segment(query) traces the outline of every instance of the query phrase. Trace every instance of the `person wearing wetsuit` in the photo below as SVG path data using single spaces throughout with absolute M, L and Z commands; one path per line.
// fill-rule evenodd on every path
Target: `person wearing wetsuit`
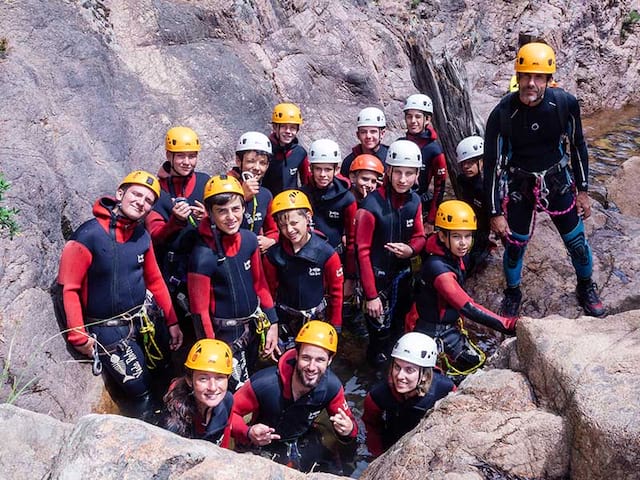
M 273 156 L 262 183 L 274 196 L 286 189 L 296 189 L 308 183 L 310 175 L 309 164 L 306 151 L 298 140 L 297 135 L 302 124 L 302 117 L 299 107 L 291 103 L 280 103 L 275 106 L 272 115 L 272 132 L 269 138 L 272 144 Z
M 190 350 L 184 364 L 186 371 L 184 375 L 174 380 L 164 398 L 165 406 L 162 426 L 172 432 L 187 438 L 207 440 L 223 448 L 229 448 L 231 428 L 231 416 L 234 396 L 228 390 L 228 380 L 233 368 L 232 353 L 230 347 L 225 343 L 216 339 L 202 339 L 195 343 Z
M 317 320 L 311 320 L 304 325 L 295 339 L 296 348 L 289 350 L 280 358 L 278 365 L 258 371 L 235 393 L 233 410 L 232 437 L 241 444 L 251 445 L 253 449 L 264 452 L 276 461 L 308 473 L 317 463 L 323 471 L 328 452 L 322 448 L 314 420 L 326 409 L 333 432 L 341 442 L 354 441 L 358 431 L 357 423 L 346 401 L 342 383 L 329 367 L 337 350 L 338 334 L 330 324 Z M 244 420 L 247 415 L 252 415 L 249 425 Z
M 437 209 L 444 197 L 447 167 L 443 151 L 431 122 L 433 114 L 433 104 L 431 98 L 423 94 L 415 94 L 408 97 L 403 108 L 404 116 L 407 128 L 405 139 L 410 140 L 420 147 L 422 158 L 422 165 L 418 180 L 417 192 L 421 199 L 423 212 L 425 219 L 424 224 L 425 234 L 430 235 L 434 229 L 435 214 Z M 429 192 L 429 185 L 433 179 L 433 192 Z
M 591 208 L 588 193 L 588 153 L 582 130 L 579 104 L 575 97 L 559 88 L 547 88 L 556 67 L 554 51 L 549 45 L 534 42 L 522 46 L 517 54 L 515 68 L 519 86 L 518 91 L 505 96 L 491 113 L 487 122 L 485 138 L 484 175 L 485 189 L 492 230 L 506 241 L 503 263 L 507 286 L 502 306 L 502 314 L 511 317 L 518 316 L 522 297 L 520 288 L 524 255 L 531 233 L 535 212 L 541 209 L 549 214 L 560 235 L 571 258 L 577 277 L 577 299 L 586 314 L 597 317 L 605 316 L 606 312 L 597 292 L 597 286 L 592 280 L 593 264 L 592 253 L 586 238 L 583 220 L 591 215 Z M 506 185 L 507 194 L 500 198 Z
M 384 166 L 388 149 L 388 146 L 382 143 L 382 138 L 384 134 L 386 126 L 386 118 L 383 111 L 375 107 L 366 107 L 359 112 L 357 118 L 357 126 L 356 135 L 360 143 L 352 148 L 352 150 L 343 160 L 340 168 L 340 172 L 343 177 L 349 178 L 351 166 L 356 157 L 360 155 L 367 154 L 376 156 Z
M 376 383 L 365 398 L 362 419 L 366 429 L 366 445 L 372 455 L 377 458 L 405 434 L 417 426 L 420 421 L 437 402 L 456 389 L 455 384 L 436 368 L 438 353 L 436 342 L 428 336 L 418 332 L 409 332 L 402 336 L 396 343 L 391 353 L 392 362 L 386 379 Z
M 254 233 L 240 228 L 244 215 L 244 192 L 238 180 L 229 176 L 213 176 L 205 186 L 204 201 L 210 220 L 201 222 L 198 231 L 199 237 L 190 257 L 188 279 L 189 297 L 195 332 L 198 338 L 217 338 L 226 342 L 231 346 L 235 361 L 232 382 L 234 388 L 247 380 L 260 353 L 264 358 L 272 356 L 277 345 L 277 318 L 272 298 L 265 280 L 257 238 Z
M 444 369 L 448 375 L 462 377 L 471 373 L 483 365 L 485 357 L 484 352 L 471 343 L 463 327 L 462 318 L 464 317 L 503 333 L 509 333 L 514 330 L 516 319 L 502 317 L 476 303 L 463 289 L 466 266 L 464 261 L 471 249 L 474 233 L 477 227 L 476 217 L 472 208 L 464 202 L 457 200 L 449 200 L 441 204 L 436 215 L 436 234 L 427 239 L 420 278 L 416 290 L 415 300 L 418 317 L 415 330 L 426 334 L 437 340 L 446 356 Z
M 416 193 L 411 190 L 416 181 L 422 163 L 420 151 L 416 144 L 407 140 L 398 140 L 389 147 L 386 163 L 387 169 L 384 184 L 365 198 L 356 214 L 356 246 L 359 274 L 365 300 L 365 318 L 369 336 L 367 359 L 372 366 L 379 368 L 385 364 L 394 342 L 404 331 L 405 316 L 411 305 L 411 257 L 419 255 L 423 248 L 425 240 L 420 199 Z
M 157 264 L 151 239 L 144 227 L 144 218 L 152 209 L 160 194 L 160 186 L 157 177 L 143 171 L 134 171 L 125 177 L 116 191 L 115 197 L 101 197 L 93 206 L 94 218 L 82 224 L 74 233 L 63 249 L 57 281 L 61 287 L 63 308 L 68 330 L 68 341 L 79 353 L 94 358 L 94 373 L 100 372 L 100 364 L 124 397 L 123 410 L 136 417 L 147 418 L 155 407 L 152 392 L 152 370 L 161 376 L 166 365 L 166 331 L 158 307 L 162 310 L 170 338 L 168 346 L 175 351 L 182 344 L 182 335 L 169 294 Z M 154 340 L 152 344 L 146 343 L 143 337 Z M 153 299 L 147 297 L 147 289 L 153 294 Z

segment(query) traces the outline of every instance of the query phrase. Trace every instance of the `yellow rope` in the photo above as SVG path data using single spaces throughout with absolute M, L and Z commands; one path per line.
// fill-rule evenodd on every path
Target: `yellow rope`
M 476 344 L 472 342 L 468 335 L 468 331 L 464 327 L 463 319 L 459 318 L 459 328 L 460 332 L 467 340 L 472 349 L 477 353 L 480 359 L 478 364 L 466 370 L 460 370 L 458 369 L 450 363 L 448 355 L 442 351 L 439 356 L 446 367 L 446 375 L 451 376 L 466 376 L 473 373 L 482 367 L 486 359 L 486 355 Z
M 258 349 L 261 354 L 263 352 L 266 344 L 266 336 L 267 332 L 271 326 L 271 324 L 265 313 L 259 308 L 259 312 L 255 315 L 256 331 L 258 337 L 259 343 Z
M 141 322 L 140 333 L 142 334 L 144 350 L 148 368 L 151 370 L 155 369 L 158 365 L 158 363 L 164 359 L 162 352 L 156 342 L 155 337 L 156 333 L 155 326 L 147 314 L 146 309 L 143 308 L 141 312 Z

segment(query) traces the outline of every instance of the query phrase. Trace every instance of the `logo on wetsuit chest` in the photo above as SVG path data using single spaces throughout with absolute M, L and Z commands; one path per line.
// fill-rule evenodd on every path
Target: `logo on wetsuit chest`
M 406 220 L 406 227 L 408 228 L 412 228 L 414 225 L 414 219 L 412 218 Z
M 339 219 L 340 217 L 340 212 L 338 211 L 328 211 L 328 217 L 331 219 Z
M 245 262 L 244 263 L 244 269 L 246 270 L 250 270 L 251 266 L 251 259 L 250 259 Z
M 322 410 L 318 410 L 316 411 L 310 412 L 307 419 L 308 421 L 312 421 L 316 418 L 318 417 Z
M 138 254 L 137 257 L 137 263 L 139 264 L 143 264 L 144 262 L 144 254 Z
M 295 168 L 290 168 L 289 171 L 290 176 L 295 176 L 297 173 L 298 169 L 297 167 Z
M 317 267 L 309 267 L 308 274 L 310 276 L 320 276 L 321 274 L 321 268 Z

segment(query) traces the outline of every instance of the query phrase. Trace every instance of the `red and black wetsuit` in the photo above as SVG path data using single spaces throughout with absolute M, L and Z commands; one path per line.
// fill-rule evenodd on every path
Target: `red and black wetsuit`
M 484 261 L 487 255 L 490 244 L 489 233 L 490 235 L 489 217 L 486 206 L 482 174 L 481 172 L 470 178 L 461 173 L 457 177 L 457 184 L 460 192 L 459 199 L 467 203 L 473 208 L 477 221 L 477 229 L 474 235 L 474 240 L 469 261 L 469 272 Z
M 251 231 L 257 235 L 263 235 L 277 241 L 279 235 L 277 226 L 273 217 L 269 214 L 273 197 L 270 191 L 262 185 L 261 185 L 257 194 L 250 200 L 245 200 L 245 212 L 241 228 Z M 233 176 L 242 183 L 243 181 L 239 167 L 233 167 L 228 173 L 229 176 Z
M 351 419 L 354 426 L 350 434 L 342 439 L 355 439 L 358 432 L 357 422 L 346 401 L 342 384 L 336 375 L 329 369 L 311 391 L 294 400 L 292 390 L 292 378 L 294 374 L 296 361 L 296 349 L 291 349 L 283 354 L 277 365 L 256 372 L 234 395 L 232 427 L 232 437 L 240 443 L 248 443 L 248 426 L 243 419 L 248 413 L 252 415 L 251 424 L 261 423 L 275 429 L 275 433 L 282 439 L 262 448 L 278 454 L 275 460 L 285 464 L 288 460 L 283 453 L 286 448 L 285 442 L 298 441 L 298 445 L 302 446 L 300 440 L 311 435 L 314 430 L 313 422 L 325 408 L 330 416 L 337 414 L 340 407 Z M 306 462 L 310 467 L 317 459 L 301 450 L 303 471 Z
M 145 225 L 150 234 L 157 252 L 158 262 L 166 283 L 173 297 L 180 291 L 186 294 L 186 286 L 188 259 L 196 237 L 197 226 L 185 221 L 179 220 L 172 212 L 175 198 L 186 198 L 190 205 L 194 206 L 196 200 L 202 202 L 205 185 L 209 178 L 205 173 L 196 172 L 188 176 L 171 176 L 159 180 L 162 188 L 161 195 L 154 208 L 145 219 Z
M 301 311 L 316 307 L 326 300 L 327 304 L 326 309 L 319 318 L 329 322 L 340 331 L 342 324 L 343 278 L 342 265 L 338 256 L 329 243 L 312 231 L 310 240 L 296 253 L 293 252 L 290 242 L 284 238 L 268 250 L 263 260 L 266 279 L 277 304 L 288 308 L 278 311 L 278 316 L 281 323 L 288 319 L 298 327 L 288 333 L 294 337 L 302 323 L 302 318 L 293 318 L 292 313 L 286 313 L 290 309 Z
M 363 414 L 362 419 L 366 429 L 366 444 L 371 454 L 375 457 L 380 455 L 401 438 L 405 434 L 417 426 L 420 421 L 438 400 L 442 399 L 450 392 L 456 390 L 454 382 L 434 368 L 431 385 L 425 396 L 414 396 L 406 399 L 395 391 L 390 379 L 378 382 L 365 397 Z
M 340 173 L 344 178 L 349 178 L 350 168 L 353 161 L 357 156 L 365 153 L 360 143 L 352 148 L 351 153 L 344 158 L 340 169 Z M 379 144 L 378 150 L 372 153 L 374 155 L 382 162 L 383 166 L 386 166 L 386 158 L 389 146 L 383 144 Z
M 355 217 L 357 206 L 355 196 L 350 192 L 348 180 L 339 176 L 335 176 L 331 184 L 326 189 L 320 189 L 313 186 L 313 181 L 301 189 L 309 198 L 313 211 L 313 219 L 315 228 L 326 235 L 329 243 L 339 254 L 345 268 L 345 277 L 350 278 L 355 278 L 356 268 L 354 239 L 355 235 Z M 343 244 L 343 235 L 346 239 L 346 244 Z
M 394 307 L 390 317 L 382 326 L 377 320 L 365 315 L 370 336 L 367 354 L 371 363 L 381 363 L 373 359 L 382 354 L 387 356 L 396 337 L 402 333 L 404 328 L 404 318 L 411 304 L 410 271 L 410 259 L 399 259 L 384 247 L 388 242 L 402 242 L 408 244 L 416 255 L 423 250 L 425 242 L 425 237 L 420 200 L 416 193 L 410 191 L 400 195 L 391 189 L 389 182 L 385 178 L 385 184 L 367 196 L 363 201 L 356 215 L 356 228 L 355 243 L 361 284 L 366 300 L 373 300 L 379 296 L 386 308 Z
M 167 326 L 176 324 L 177 320 L 168 291 L 157 264 L 150 236 L 142 224 L 114 214 L 113 210 L 117 203 L 113 198 L 103 197 L 94 204 L 93 211 L 95 218 L 84 223 L 76 230 L 63 249 L 57 282 L 62 286 L 63 303 L 68 329 L 68 342 L 75 346 L 86 344 L 88 332 L 97 334 L 98 349 L 107 372 L 117 382 L 128 397 L 140 397 L 148 392 L 149 385 L 148 370 L 137 327 L 129 322 L 116 322 L 108 327 L 104 321 L 130 311 L 135 311 L 144 304 L 147 289 L 153 294 L 155 301 L 164 312 Z M 86 327 L 84 322 L 95 324 Z
M 281 146 L 273 133 L 270 136 L 273 149 L 273 154 L 266 173 L 262 181 L 262 185 L 268 189 L 274 196 L 283 191 L 289 189 L 297 189 L 309 182 L 310 176 L 310 168 L 306 150 L 298 142 L 297 138 L 285 146 Z
M 423 167 L 420 171 L 417 192 L 421 199 L 426 220 L 430 224 L 434 224 L 437 209 L 444 197 L 447 169 L 446 160 L 441 146 L 437 140 L 437 135 L 433 127 L 428 126 L 420 135 L 413 135 L 407 132 L 406 137 L 400 138 L 413 141 L 420 147 L 422 156 Z M 433 196 L 429 192 L 429 185 L 433 178 Z

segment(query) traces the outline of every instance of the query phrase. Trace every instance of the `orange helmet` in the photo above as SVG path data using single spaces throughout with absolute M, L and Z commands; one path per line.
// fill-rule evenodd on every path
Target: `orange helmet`
M 369 154 L 362 154 L 355 157 L 350 167 L 350 172 L 355 172 L 361 170 L 367 170 L 372 171 L 380 175 L 384 175 L 384 167 L 382 163 L 375 155 Z
M 301 113 L 300 108 L 296 105 L 292 103 L 280 103 L 275 106 L 272 115 L 272 123 L 279 124 L 292 124 L 301 125 L 303 122 Z
M 556 63 L 555 54 L 552 48 L 545 43 L 533 42 L 523 45 L 518 51 L 515 63 L 515 71 L 518 73 L 531 73 L 552 74 L 556 72 Z

